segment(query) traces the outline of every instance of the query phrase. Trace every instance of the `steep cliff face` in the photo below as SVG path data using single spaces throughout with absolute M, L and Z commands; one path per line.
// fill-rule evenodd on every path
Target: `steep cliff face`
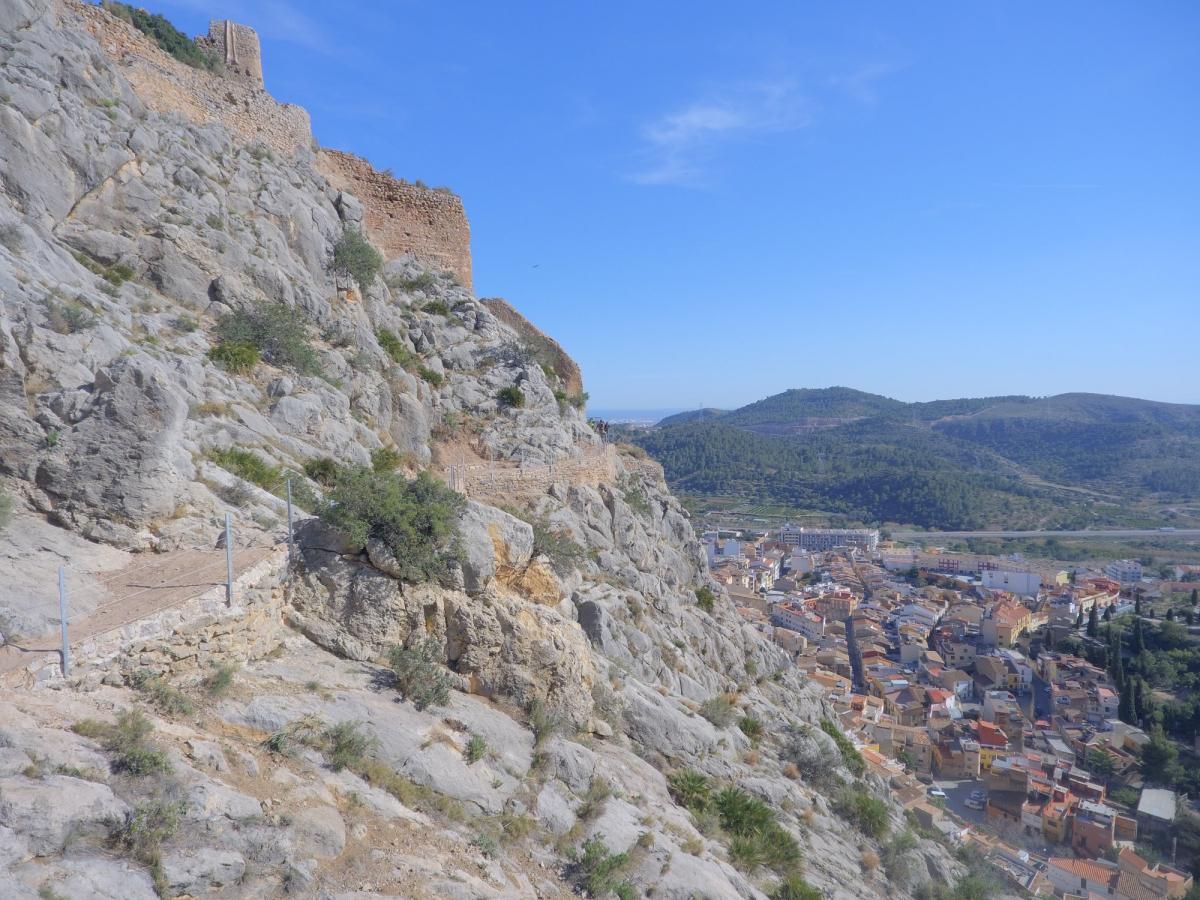
M 313 517 L 300 522 L 295 566 L 261 591 L 256 640 L 239 640 L 234 628 L 177 646 L 168 639 L 43 691 L 6 692 L 0 710 L 0 880 L 20 896 L 89 896 L 556 897 L 578 890 L 660 897 L 764 897 L 797 872 L 830 897 L 884 897 L 954 880 L 960 869 L 942 845 L 923 839 L 889 853 L 836 810 L 839 794 L 887 797 L 881 781 L 849 772 L 832 739 L 814 725 L 828 715 L 819 694 L 719 596 L 701 603 L 705 562 L 687 516 L 652 467 L 624 454 L 604 455 L 561 374 L 538 363 L 536 348 L 460 285 L 400 259 L 361 283 L 333 267 L 335 245 L 363 223 L 362 203 L 324 178 L 306 147 L 286 156 L 246 142 L 222 126 L 155 112 L 88 31 L 77 6 L 10 0 L 0 13 L 0 473 L 29 530 L 59 528 L 123 553 L 212 546 L 215 520 L 232 509 L 240 541 L 270 545 L 280 536 L 282 474 L 316 496 L 323 488 L 300 473 L 316 459 L 367 466 L 385 448 L 403 472 L 429 468 L 467 490 L 457 568 L 441 583 L 406 584 L 389 546 L 337 532 Z M 231 315 L 282 308 L 305 349 L 266 346 L 266 360 L 244 372 L 211 356 Z M 431 654 L 453 690 L 430 705 L 399 699 L 382 659 L 395 647 Z M 166 760 L 147 777 L 143 753 L 149 739 Z M 147 707 L 151 738 L 121 711 Z M 899 808 L 883 808 L 893 834 L 905 828 Z

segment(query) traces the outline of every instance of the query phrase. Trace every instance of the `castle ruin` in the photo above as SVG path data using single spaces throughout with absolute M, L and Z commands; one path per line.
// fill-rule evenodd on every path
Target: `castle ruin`
M 224 19 L 211 20 L 207 34 L 195 38 L 197 46 L 220 64 L 211 69 L 190 67 L 162 51 L 153 40 L 100 6 L 78 0 L 63 0 L 66 8 L 76 13 L 107 54 L 119 63 L 134 92 L 148 108 L 165 115 L 180 115 L 196 123 L 221 123 L 235 139 L 247 145 L 264 145 L 286 157 L 315 149 L 308 112 L 297 105 L 277 102 L 265 89 L 259 37 L 251 27 Z M 447 189 L 429 189 L 376 170 L 365 160 L 339 151 L 320 150 L 316 166 L 335 188 L 354 195 L 363 203 L 365 232 L 388 260 L 408 255 L 431 268 L 451 273 L 465 288 L 473 287 L 469 224 L 460 198 Z
M 196 38 L 197 45 L 210 56 L 220 62 L 226 75 L 243 79 L 261 88 L 264 86 L 260 44 L 257 33 L 251 27 L 228 20 L 211 20 L 208 34 Z

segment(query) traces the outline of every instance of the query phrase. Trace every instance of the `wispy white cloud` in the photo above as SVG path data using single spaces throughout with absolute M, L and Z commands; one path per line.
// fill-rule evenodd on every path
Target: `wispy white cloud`
M 834 89 L 842 91 L 854 100 L 865 105 L 874 105 L 878 99 L 877 86 L 879 82 L 895 73 L 902 67 L 897 64 L 888 62 L 874 62 L 863 65 L 847 74 L 832 76 L 828 81 Z
M 801 128 L 809 123 L 808 103 L 792 80 L 779 80 L 738 86 L 692 103 L 649 122 L 641 130 L 641 167 L 628 177 L 636 183 L 647 185 L 697 185 L 703 183 L 716 156 L 722 147 L 739 140 Z

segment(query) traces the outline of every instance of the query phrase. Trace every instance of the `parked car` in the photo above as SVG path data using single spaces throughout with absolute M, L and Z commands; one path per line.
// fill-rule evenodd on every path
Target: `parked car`
M 927 789 L 927 795 L 931 798 L 944 799 L 948 796 L 940 787 L 932 786 Z
M 985 804 L 984 800 L 972 797 L 963 802 L 967 808 L 977 810 L 982 810 L 985 808 Z
M 971 790 L 969 795 L 969 799 L 982 801 L 986 799 L 986 792 L 981 789 Z

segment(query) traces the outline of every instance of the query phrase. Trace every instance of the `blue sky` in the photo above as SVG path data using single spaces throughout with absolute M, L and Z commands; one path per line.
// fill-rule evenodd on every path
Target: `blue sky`
M 1193 2 L 757 3 L 410 2 L 333 4 L 304 0 L 167 0 L 155 7 L 192 34 L 205 30 L 209 14 L 245 20 L 261 32 L 268 90 L 309 109 L 321 144 L 354 151 L 403 176 L 454 188 L 464 199 L 472 227 L 476 290 L 483 296 L 504 296 L 578 358 L 595 407 L 735 406 L 790 387 L 851 386 L 908 400 L 1082 390 L 1200 403 L 1200 5 Z

